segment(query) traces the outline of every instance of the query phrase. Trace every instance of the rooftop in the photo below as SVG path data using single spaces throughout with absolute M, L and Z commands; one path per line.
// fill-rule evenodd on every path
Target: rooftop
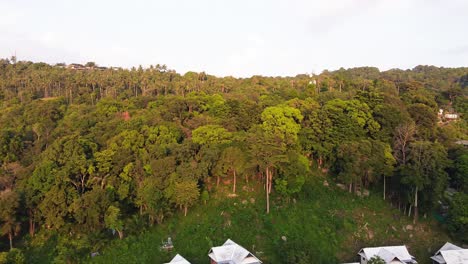
M 468 249 L 464 249 L 453 244 L 449 242 L 447 242 L 435 253 L 436 254 L 430 258 L 438 263 L 453 264 L 461 264 L 468 263 Z
M 190 262 L 189 262 L 184 258 L 180 255 L 178 254 L 168 263 L 165 264 L 190 264 Z
M 217 247 L 213 247 L 208 254 L 211 259 L 217 262 L 223 263 L 225 262 L 231 264 L 252 264 L 263 263 L 251 253 L 247 250 L 233 241 L 229 239 L 221 246 Z
M 358 254 L 362 256 L 368 260 L 375 256 L 379 256 L 384 259 L 386 263 L 390 263 L 392 261 L 396 259 L 401 262 L 406 263 L 418 263 L 414 259 L 414 257 L 410 255 L 405 245 L 401 246 L 397 246 L 377 247 L 363 248 Z

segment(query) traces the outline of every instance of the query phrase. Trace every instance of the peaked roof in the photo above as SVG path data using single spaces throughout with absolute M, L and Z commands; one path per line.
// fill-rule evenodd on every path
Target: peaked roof
M 212 247 L 208 255 L 211 259 L 217 262 L 225 262 L 231 264 L 246 264 L 263 263 L 251 253 L 247 250 L 233 241 L 229 239 L 221 246 L 217 247 Z
M 397 260 L 402 261 L 402 259 L 399 259 L 398 256 L 391 251 L 388 250 L 384 248 L 383 248 L 379 250 L 378 255 L 379 256 L 387 263 L 391 263 L 392 261 L 396 259 Z
M 454 264 L 459 264 L 468 263 L 468 249 L 464 249 L 453 244 L 449 242 L 447 242 L 430 258 L 439 263 Z
M 375 247 L 363 248 L 358 254 L 362 256 L 368 260 L 375 256 L 378 256 L 385 260 L 386 263 L 390 263 L 392 261 L 396 259 L 401 262 L 413 262 L 414 257 L 410 255 L 405 245 L 401 246 L 397 246 L 379 247 Z
M 468 249 L 462 249 L 458 250 L 453 250 L 441 251 L 441 255 L 442 255 L 444 259 L 447 264 L 464 264 L 468 263 Z
M 190 264 L 190 262 L 189 262 L 184 258 L 180 255 L 178 254 L 168 263 L 165 264 L 171 264 L 169 263 L 176 264 Z
M 462 249 L 462 248 L 455 245 L 449 242 L 447 242 L 434 254 L 437 255 L 442 251 L 453 250 L 458 250 Z

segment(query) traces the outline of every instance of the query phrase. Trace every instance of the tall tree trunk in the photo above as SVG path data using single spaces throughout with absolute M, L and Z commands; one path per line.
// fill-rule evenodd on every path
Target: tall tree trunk
M 35 233 L 35 224 L 33 218 L 32 213 L 30 213 L 29 220 L 29 233 L 31 237 L 33 237 Z
M 13 249 L 13 235 L 11 231 L 8 233 L 10 248 L 10 250 Z
M 416 224 L 418 220 L 418 188 L 416 185 L 415 192 L 414 209 L 414 216 L 413 223 Z
M 269 177 L 268 184 L 269 182 L 268 187 L 268 193 L 271 193 L 272 185 L 272 178 L 273 174 L 272 170 L 269 170 Z
M 187 215 L 188 206 L 186 204 L 184 207 L 184 216 L 188 216 Z
M 237 179 L 236 174 L 236 170 L 233 170 L 233 193 L 236 193 L 236 177 Z
M 119 237 L 119 239 L 123 239 L 124 238 L 124 234 L 122 230 L 117 230 Z
M 269 169 L 267 166 L 266 171 L 266 184 L 265 188 L 266 194 L 266 211 L 268 215 L 270 210 L 269 205 L 269 190 L 268 192 L 269 186 L 268 188 L 269 182 Z
M 384 174 L 383 178 L 384 182 L 383 189 L 383 200 L 385 200 L 386 196 L 386 179 L 384 178 L 386 178 Z

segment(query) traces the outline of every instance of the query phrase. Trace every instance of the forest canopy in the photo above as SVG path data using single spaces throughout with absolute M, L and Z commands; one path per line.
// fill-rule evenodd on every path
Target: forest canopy
M 135 218 L 147 225 L 157 225 L 179 212 L 186 215 L 192 206 L 206 202 L 219 187 L 221 181 L 228 181 L 235 195 L 238 182 L 257 181 L 265 186 L 266 212 L 270 211 L 270 196 L 279 197 L 286 203 L 300 193 L 307 177 L 313 177 L 316 171 L 325 172 L 330 179 L 346 186 L 346 190 L 358 194 L 368 189 L 381 191 L 383 199 L 410 212 L 416 223 L 421 213 L 428 214 L 437 210 L 448 188 L 456 192 L 455 197 L 447 201 L 450 205 L 447 222 L 448 229 L 465 243 L 468 236 L 466 206 L 468 187 L 468 149 L 456 141 L 468 139 L 466 117 L 468 113 L 468 68 L 442 68 L 431 66 L 418 66 L 410 70 L 395 69 L 384 71 L 371 67 L 326 71 L 316 75 L 303 74 L 292 77 L 275 77 L 253 76 L 249 78 L 217 77 L 204 73 L 188 72 L 182 75 L 164 65 L 128 69 L 99 67 L 94 63 L 87 63 L 83 69 L 40 63 L 2 59 L 0 65 L 0 248 L 5 250 L 38 234 L 58 234 L 62 237 L 98 236 L 111 229 L 120 239 L 131 233 L 137 233 Z M 72 259 L 77 257 L 63 249 L 57 253 L 57 258 Z

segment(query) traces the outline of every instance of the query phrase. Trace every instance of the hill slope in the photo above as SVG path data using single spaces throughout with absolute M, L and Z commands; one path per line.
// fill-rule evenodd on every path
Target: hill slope
M 324 187 L 320 178 L 310 178 L 307 183 L 305 189 L 298 198 L 288 203 L 273 203 L 272 212 L 266 216 L 264 212 L 263 190 L 261 186 L 246 186 L 240 189 L 239 196 L 230 198 L 224 193 L 218 192 L 218 196 L 206 205 L 197 206 L 186 218 L 181 214 L 173 217 L 163 225 L 152 228 L 137 237 L 129 237 L 123 240 L 116 240 L 102 252 L 101 256 L 92 259 L 92 263 L 161 263 L 169 260 L 178 252 L 194 264 L 208 262 L 207 253 L 210 247 L 222 244 L 228 237 L 242 245 L 267 263 L 336 263 L 354 260 L 357 252 L 361 247 L 368 246 L 405 244 L 410 248 L 410 252 L 417 257 L 419 263 L 429 263 L 429 255 L 449 238 L 430 221 L 423 221 L 415 226 L 411 225 L 411 221 L 397 210 L 392 208 L 379 197 L 371 195 L 367 198 L 360 198 L 334 187 Z M 169 236 L 173 238 L 175 249 L 168 253 L 160 250 L 161 242 Z

